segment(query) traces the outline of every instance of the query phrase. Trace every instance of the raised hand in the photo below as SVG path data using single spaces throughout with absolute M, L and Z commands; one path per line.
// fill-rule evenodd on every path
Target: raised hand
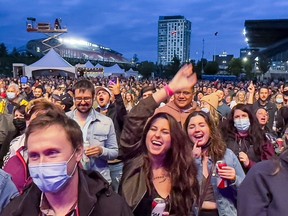
M 239 158 L 240 162 L 242 162 L 245 167 L 248 167 L 249 163 L 249 158 L 247 154 L 243 152 L 240 152 L 239 154 Z
M 113 82 L 109 83 L 109 86 L 108 86 L 111 92 L 115 95 L 119 95 L 120 93 L 120 84 L 118 76 L 117 79 L 117 83 L 115 84 L 111 83 Z
M 181 90 L 187 88 L 192 88 L 197 82 L 197 77 L 196 73 L 193 72 L 193 68 L 192 64 L 185 64 L 185 65 L 181 67 L 181 68 L 174 77 L 169 83 L 169 87 L 175 91 Z
M 251 81 L 248 87 L 248 91 L 249 93 L 253 93 L 254 95 L 255 91 L 255 87 L 252 81 Z

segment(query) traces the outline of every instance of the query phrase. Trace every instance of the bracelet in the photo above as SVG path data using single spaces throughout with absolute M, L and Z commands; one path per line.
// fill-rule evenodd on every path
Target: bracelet
M 167 85 L 165 85 L 164 88 L 168 96 L 170 97 L 174 95 L 174 91 Z

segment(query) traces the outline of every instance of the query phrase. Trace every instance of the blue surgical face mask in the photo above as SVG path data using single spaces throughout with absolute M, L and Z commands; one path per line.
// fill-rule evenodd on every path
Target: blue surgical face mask
M 280 103 L 279 104 L 283 103 L 283 99 L 281 98 L 276 98 L 276 103 Z
M 243 133 L 243 132 L 247 132 L 250 126 L 250 122 L 249 118 L 243 118 L 241 119 L 235 119 L 234 121 L 234 125 L 238 132 Z
M 201 111 L 206 112 L 204 113 L 209 113 L 210 111 L 207 107 L 203 107 L 202 109 L 201 107 Z
M 16 95 L 16 93 L 14 92 L 8 92 L 6 93 L 7 95 L 8 100 L 11 100 L 15 99 Z
M 77 167 L 77 162 L 75 165 L 74 169 L 71 174 L 72 175 L 68 175 L 67 170 L 67 165 L 76 152 L 76 150 L 75 150 L 72 155 L 69 159 L 68 161 L 59 163 L 43 163 L 35 165 L 28 165 L 31 178 L 33 179 L 33 181 L 38 187 L 41 191 L 45 193 L 45 192 L 56 193 L 62 189 L 69 181 L 75 172 Z

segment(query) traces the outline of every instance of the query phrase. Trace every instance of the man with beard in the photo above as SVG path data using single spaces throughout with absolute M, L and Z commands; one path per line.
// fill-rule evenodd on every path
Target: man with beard
M 42 86 L 38 85 L 39 86 L 36 86 L 33 92 L 35 100 L 36 99 L 44 97 L 43 96 L 44 91 Z
M 75 107 L 75 109 L 67 113 L 67 117 L 68 116 L 76 121 L 79 125 L 83 133 L 84 147 L 85 152 L 82 161 L 83 168 L 89 171 L 97 171 L 111 184 L 111 178 L 107 160 L 114 160 L 118 155 L 118 148 L 114 126 L 112 120 L 104 115 L 94 110 L 92 107 L 94 99 L 95 93 L 94 85 L 90 81 L 86 80 L 80 80 L 74 84 L 73 88 Z
M 253 105 L 253 109 L 255 113 L 259 108 L 264 108 L 269 114 L 269 120 L 267 124 L 268 129 L 272 131 L 273 123 L 275 115 L 275 113 L 277 110 L 277 108 L 275 104 L 270 101 L 269 100 L 269 91 L 267 87 L 262 86 L 259 90 L 259 98 Z M 250 92 L 252 91 L 248 89 L 250 94 L 252 93 L 254 96 L 254 92 Z

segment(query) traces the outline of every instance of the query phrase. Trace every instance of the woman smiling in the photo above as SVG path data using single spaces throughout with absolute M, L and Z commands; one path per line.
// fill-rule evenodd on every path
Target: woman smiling
M 196 168 L 194 160 L 191 156 L 192 146 L 189 142 L 187 137 L 182 130 L 180 125 L 173 117 L 166 113 L 158 113 L 153 116 L 155 109 L 164 101 L 175 92 L 181 91 L 185 88 L 192 88 L 197 81 L 196 75 L 192 71 L 192 65 L 190 64 L 182 67 L 169 84 L 162 89 L 154 93 L 149 97 L 141 100 L 128 114 L 121 137 L 121 146 L 124 153 L 124 160 L 125 160 L 122 179 L 122 184 L 120 188 L 120 192 L 126 200 L 128 204 L 133 210 L 134 215 L 150 216 L 152 211 L 152 203 L 155 198 L 160 198 L 164 200 L 166 207 L 164 211 L 170 215 L 176 215 L 187 216 L 192 214 L 193 205 L 195 204 L 199 193 L 198 183 L 196 178 L 197 174 Z M 145 122 L 150 118 L 147 123 Z

